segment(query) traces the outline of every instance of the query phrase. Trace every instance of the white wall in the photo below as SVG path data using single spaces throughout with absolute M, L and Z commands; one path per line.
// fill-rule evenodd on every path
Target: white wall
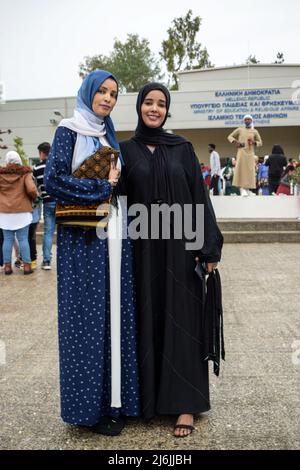
M 292 81 L 300 79 L 300 64 L 255 64 L 247 66 L 247 65 L 198 70 L 184 71 L 178 73 L 179 81 L 179 91 L 203 91 L 212 90 L 250 88 L 263 88 L 276 87 L 283 88 L 292 86 Z
M 219 219 L 297 219 L 300 215 L 300 204 L 299 197 L 289 196 L 282 195 L 284 196 L 255 196 L 251 197 L 227 196 L 211 196 L 212 203 L 217 217 Z
M 166 124 L 166 129 L 171 129 L 190 138 L 200 153 L 199 157 L 202 161 L 206 161 L 206 154 L 207 140 L 216 143 L 224 156 L 232 151 L 226 140 L 227 135 L 232 127 L 239 125 L 241 121 L 235 117 L 242 116 L 248 112 L 259 115 L 268 113 L 268 100 L 289 102 L 295 90 L 291 85 L 292 81 L 300 76 L 300 66 L 269 65 L 267 66 L 233 67 L 180 73 L 180 81 L 181 91 L 171 92 L 172 100 L 170 111 L 171 115 Z M 29 157 L 37 157 L 37 145 L 44 141 L 52 142 L 56 126 L 49 121 L 54 119 L 58 122 L 61 118 L 53 113 L 57 108 L 65 118 L 72 115 L 76 100 L 74 97 L 62 98 L 8 101 L 4 104 L 0 104 L 0 128 L 11 128 L 13 132 L 9 137 L 6 133 L 1 136 L 11 150 L 13 146 L 13 137 L 18 136 L 23 137 L 25 150 Z M 282 143 L 288 145 L 287 153 L 296 158 L 300 152 L 300 101 L 292 106 L 277 106 L 278 110 L 271 113 L 287 113 L 287 118 L 269 119 L 256 119 L 256 126 L 262 133 L 262 137 L 271 136 L 266 141 L 268 148 L 275 143 Z M 135 108 L 137 93 L 130 93 L 120 96 L 112 116 L 116 129 L 122 138 L 133 133 L 137 122 L 137 116 Z M 244 86 L 250 69 L 251 86 L 271 88 L 275 90 L 279 90 L 279 94 L 260 96 L 254 100 L 245 93 L 251 91 Z M 239 89 L 243 95 L 232 100 L 227 96 L 216 96 L 221 90 L 225 91 L 230 89 Z M 223 119 L 227 114 L 234 115 L 234 120 Z M 6 150 L 0 150 L 0 160 L 5 154 Z M 265 148 L 260 151 L 264 154 L 269 153 L 269 149 Z M 208 109 L 200 107 L 204 105 L 208 105 Z M 247 107 L 240 106 L 243 102 Z M 236 107 L 236 103 L 241 107 Z

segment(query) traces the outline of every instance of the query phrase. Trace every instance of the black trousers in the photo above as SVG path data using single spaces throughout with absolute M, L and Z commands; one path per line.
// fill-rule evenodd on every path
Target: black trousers
M 277 188 L 278 190 L 279 182 L 269 181 L 268 187 L 269 189 L 269 195 L 272 195 L 273 191 L 276 195 Z
M 213 189 L 213 195 L 219 195 L 219 189 L 218 185 L 219 181 L 219 176 L 217 175 L 213 175 L 211 178 L 210 189 Z
M 0 266 L 4 265 L 3 264 L 3 253 L 2 249 L 3 243 L 3 233 L 1 228 L 0 231 Z
M 31 223 L 29 227 L 28 239 L 30 248 L 30 251 L 31 261 L 35 261 L 37 258 L 36 239 L 36 232 L 38 223 Z

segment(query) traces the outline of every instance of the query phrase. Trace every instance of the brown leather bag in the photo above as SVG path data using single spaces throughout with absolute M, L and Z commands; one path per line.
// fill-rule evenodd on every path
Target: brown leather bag
M 96 179 L 107 179 L 109 175 L 110 167 L 112 160 L 116 164 L 118 159 L 119 151 L 107 146 L 104 146 L 96 152 L 90 157 L 82 163 L 78 169 L 74 171 L 73 175 L 79 178 Z M 111 155 L 114 155 L 114 159 L 112 159 Z
M 63 205 L 58 203 L 56 206 L 56 223 L 73 226 L 94 227 L 96 226 L 107 227 L 107 218 L 109 214 L 109 209 L 111 197 L 104 201 L 95 203 L 88 205 L 71 204 Z M 112 160 L 116 165 L 119 155 L 119 151 L 108 146 L 104 146 L 96 152 L 82 163 L 78 169 L 73 172 L 73 176 L 86 179 L 108 179 Z M 114 154 L 114 160 L 112 157 Z

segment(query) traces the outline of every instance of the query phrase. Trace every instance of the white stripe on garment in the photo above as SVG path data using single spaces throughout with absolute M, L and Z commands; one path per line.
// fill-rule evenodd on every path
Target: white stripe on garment
M 122 246 L 122 208 L 120 202 L 117 209 L 111 205 L 110 209 L 111 213 L 108 223 L 108 246 L 110 274 L 110 320 L 111 342 L 111 407 L 120 409 L 122 405 L 121 400 L 121 268 Z M 102 145 L 110 145 L 105 137 L 101 136 L 99 139 Z M 120 161 L 118 159 L 117 168 L 121 169 Z

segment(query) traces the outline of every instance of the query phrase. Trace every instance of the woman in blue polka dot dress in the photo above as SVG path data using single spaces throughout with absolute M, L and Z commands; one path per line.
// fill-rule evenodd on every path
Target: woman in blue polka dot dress
M 57 242 L 58 304 L 61 413 L 63 420 L 68 423 L 90 427 L 94 431 L 104 434 L 115 435 L 120 433 L 124 425 L 123 416 L 139 416 L 139 403 L 134 284 L 132 260 L 132 248 L 130 238 L 117 241 L 97 237 L 95 229 L 85 230 L 81 227 L 58 225 Z M 109 72 L 98 70 L 89 74 L 84 80 L 78 93 L 74 116 L 70 119 L 63 119 L 56 131 L 45 172 L 45 184 L 47 192 L 61 204 L 89 204 L 102 201 L 108 198 L 118 181 L 120 170 L 112 166 L 108 180 L 75 178 L 72 174 L 82 162 L 105 144 L 119 150 L 110 114 L 117 100 L 118 88 L 116 80 Z M 112 220 L 108 223 L 120 226 L 121 213 L 113 208 Z

